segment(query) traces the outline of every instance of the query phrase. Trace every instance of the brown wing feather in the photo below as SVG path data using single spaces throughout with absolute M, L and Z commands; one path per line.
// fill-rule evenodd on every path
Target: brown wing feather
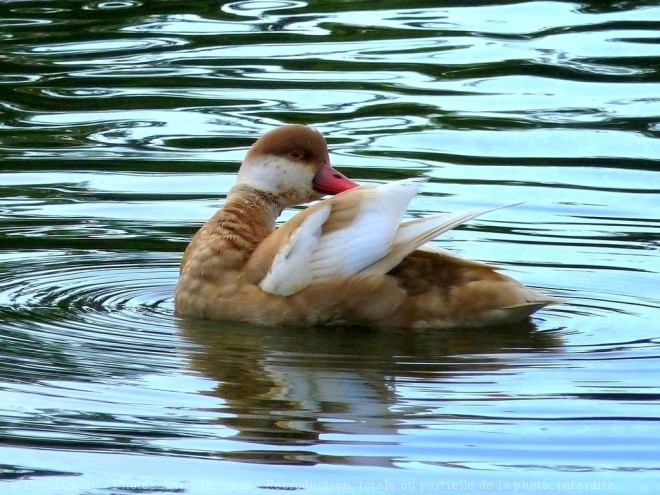
M 427 251 L 417 250 L 412 253 L 388 274 L 395 277 L 407 294 L 406 300 L 392 317 L 392 323 L 396 326 L 445 326 L 449 323 L 468 326 L 518 321 L 544 306 L 557 301 L 523 285 L 511 278 L 486 265 L 473 265 L 460 259 Z

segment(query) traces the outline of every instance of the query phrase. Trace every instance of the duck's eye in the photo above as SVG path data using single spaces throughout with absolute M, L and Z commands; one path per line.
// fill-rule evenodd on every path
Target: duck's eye
M 297 159 L 302 158 L 303 156 L 303 152 L 298 149 L 291 149 L 289 152 L 289 154 L 292 158 Z

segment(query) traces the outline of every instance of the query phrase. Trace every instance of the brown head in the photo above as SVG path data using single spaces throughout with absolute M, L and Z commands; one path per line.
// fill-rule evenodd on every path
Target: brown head
M 312 128 L 300 125 L 285 125 L 269 132 L 256 141 L 247 154 L 239 170 L 237 185 L 247 186 L 274 194 L 282 199 L 283 204 L 291 206 L 317 199 L 326 194 L 335 194 L 359 186 L 331 167 L 326 141 L 320 133 Z

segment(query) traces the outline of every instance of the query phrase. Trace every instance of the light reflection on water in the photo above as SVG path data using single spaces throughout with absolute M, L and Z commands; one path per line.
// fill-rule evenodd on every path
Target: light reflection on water
M 460 3 L 399 2 L 377 9 L 338 2 L 240 2 L 192 5 L 188 2 L 71 2 L 54 8 L 51 2 L 7 2 L 1 37 L 0 123 L 0 246 L 0 477 L 17 493 L 198 493 L 300 488 L 310 493 L 446 490 L 440 483 L 458 483 L 461 492 L 567 490 L 565 483 L 602 484 L 588 489 L 652 494 L 658 482 L 657 421 L 659 354 L 658 291 L 658 82 L 656 2 L 619 2 L 609 10 L 596 3 L 532 2 L 464 6 Z M 525 202 L 490 214 L 444 236 L 437 244 L 465 256 L 498 264 L 518 279 L 563 298 L 567 302 L 538 313 L 529 325 L 478 331 L 422 332 L 266 328 L 180 320 L 174 317 L 172 299 L 181 251 L 198 226 L 214 212 L 232 185 L 237 164 L 255 137 L 283 121 L 313 124 L 328 137 L 333 164 L 364 183 L 423 175 L 430 178 L 409 216 Z

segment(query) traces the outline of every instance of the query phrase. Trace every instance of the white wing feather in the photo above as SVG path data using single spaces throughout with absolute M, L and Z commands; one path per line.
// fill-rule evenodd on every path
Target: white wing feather
M 408 179 L 385 184 L 362 192 L 364 196 L 360 202 L 359 210 L 353 222 L 341 229 L 322 235 L 311 258 L 311 264 L 314 282 L 318 283 L 339 276 L 352 276 L 388 254 L 407 206 L 420 189 L 424 181 L 419 179 Z
M 261 289 L 267 292 L 284 296 L 292 294 L 308 286 L 313 280 L 313 275 L 310 266 L 310 261 L 319 239 L 323 225 L 330 215 L 332 207 L 328 204 L 309 215 L 291 235 L 287 241 L 274 258 L 269 271 L 260 284 Z
M 490 210 L 455 214 L 439 215 L 414 220 L 401 224 L 401 220 L 410 202 L 422 186 L 424 179 L 407 179 L 381 185 L 371 189 L 359 188 L 327 200 L 327 204 L 310 214 L 289 237 L 284 245 L 275 256 L 269 271 L 260 286 L 264 291 L 285 296 L 293 294 L 310 285 L 339 277 L 348 277 L 356 274 L 373 275 L 386 273 L 399 263 L 408 254 L 444 232 Z M 323 233 L 324 224 L 331 219 L 333 207 L 339 207 L 351 194 L 359 194 L 359 205 L 353 220 L 339 228 Z
M 373 264 L 362 271 L 362 274 L 367 275 L 385 274 L 396 266 L 409 254 L 443 233 L 452 229 L 468 221 L 492 210 L 484 210 L 449 214 L 435 215 L 406 222 L 400 225 L 387 255 L 382 257 Z
M 264 291 L 285 296 L 300 291 L 309 285 L 341 276 L 347 277 L 353 275 L 387 255 L 408 205 L 421 187 L 425 179 L 407 179 L 369 188 L 360 188 L 326 200 L 327 205 L 310 214 L 290 236 L 274 258 L 269 271 L 259 285 Z M 338 229 L 322 234 L 322 227 L 331 214 L 334 205 L 346 200 L 348 194 L 359 194 L 359 205 L 353 221 Z

